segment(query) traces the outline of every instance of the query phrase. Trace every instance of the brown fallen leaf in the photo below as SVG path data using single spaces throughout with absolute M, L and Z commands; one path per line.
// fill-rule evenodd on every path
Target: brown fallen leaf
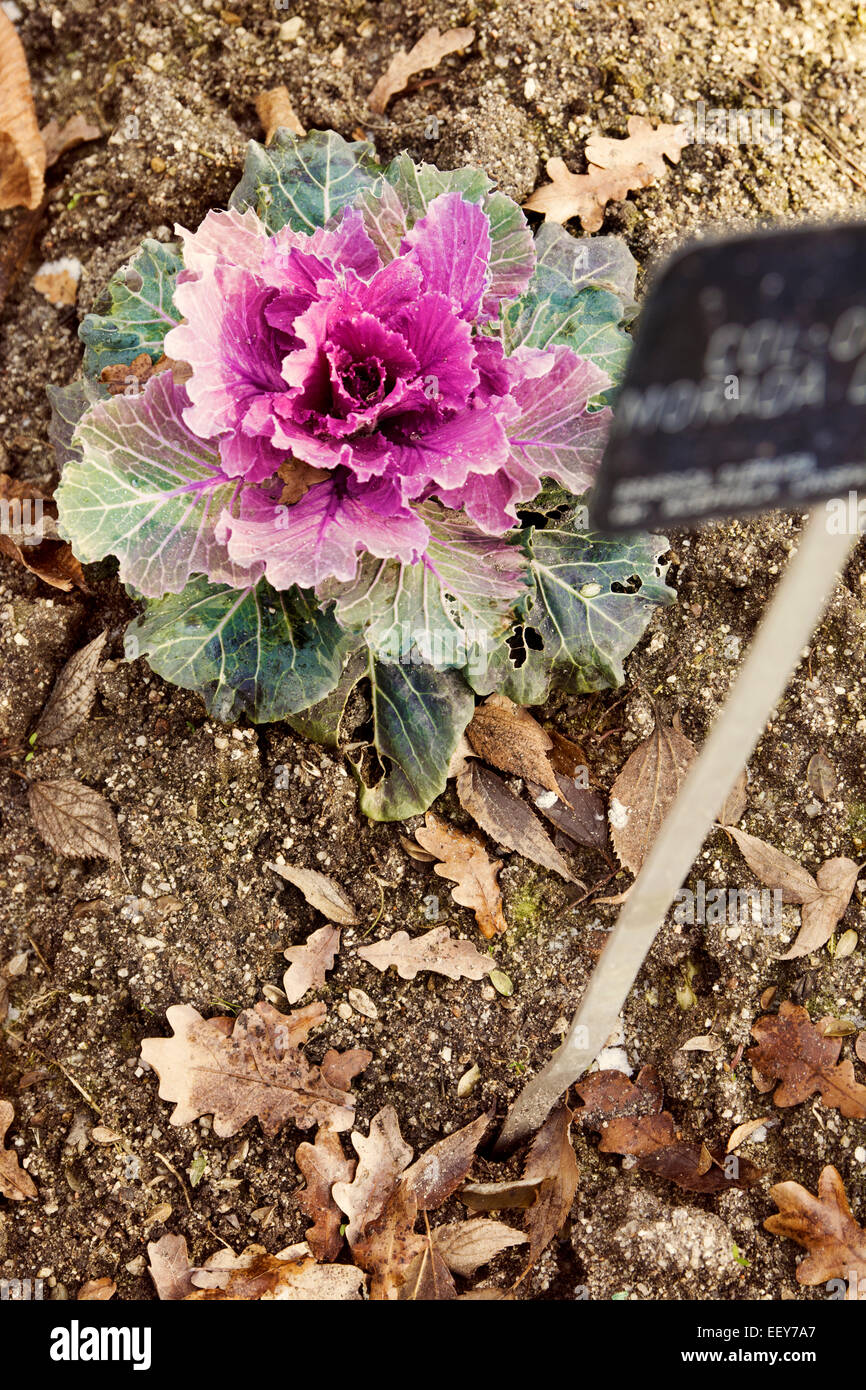
M 759 1129 L 772 1126 L 778 1121 L 770 1115 L 743 1122 L 734 1128 L 726 1144 L 725 1152 L 729 1153 L 734 1151 Z
M 103 631 L 92 641 L 73 655 L 65 665 L 58 676 L 42 712 L 31 740 L 41 747 L 56 747 L 68 741 L 87 718 L 95 695 L 98 665 L 107 637 L 107 631 Z
M 662 726 L 657 723 L 651 735 L 633 751 L 611 789 L 608 813 L 614 850 L 623 866 L 638 874 L 697 752 L 691 741 L 675 728 Z
M 43 263 L 32 278 L 32 287 L 52 305 L 59 308 L 71 307 L 76 303 L 81 269 L 80 263 L 70 258 Z
M 796 959 L 821 948 L 829 941 L 847 908 L 859 875 L 860 865 L 843 856 L 826 861 L 818 870 L 816 878 L 821 895 L 803 905 L 801 913 L 801 928 L 795 941 L 788 951 L 777 958 L 781 960 Z
M 314 484 L 324 480 L 328 475 L 327 470 L 316 468 L 298 459 L 293 459 L 283 461 L 276 473 L 283 485 L 279 500 L 279 505 L 291 505 L 299 501 Z
M 448 928 L 442 925 L 411 939 L 407 932 L 401 930 L 389 937 L 365 947 L 357 947 L 357 955 L 382 973 L 394 964 L 402 979 L 413 979 L 422 970 L 444 975 L 453 980 L 462 979 L 480 980 L 495 968 L 495 960 L 480 954 L 470 942 L 453 938 Z
M 306 1181 L 306 1187 L 297 1194 L 297 1202 L 305 1214 L 314 1219 L 314 1223 L 304 1234 L 312 1253 L 319 1262 L 330 1262 L 336 1259 L 343 1245 L 343 1236 L 340 1230 L 342 1219 L 340 1210 L 331 1193 L 335 1182 L 351 1184 L 356 1169 L 356 1160 L 346 1157 L 339 1136 L 331 1130 L 320 1128 L 317 1132 L 314 1143 L 302 1142 L 296 1149 L 295 1160 Z
M 856 1222 L 850 1208 L 840 1174 L 832 1165 L 824 1166 L 819 1178 L 817 1198 L 795 1181 L 780 1182 L 770 1189 L 770 1194 L 780 1211 L 764 1220 L 764 1227 L 770 1232 L 793 1240 L 810 1252 L 797 1267 L 796 1278 L 801 1285 L 814 1286 L 836 1280 L 846 1287 L 846 1300 L 866 1301 L 866 1230 Z
M 115 816 L 108 803 L 102 796 L 86 785 L 72 778 L 30 783 L 28 790 L 29 805 L 34 826 L 41 838 L 57 853 L 82 858 L 103 857 L 119 863 L 121 859 L 121 848 Z
M 607 139 L 597 134 L 588 141 L 585 150 L 588 168 L 585 174 L 573 174 L 560 157 L 548 160 L 545 167 L 551 182 L 536 190 L 524 205 L 525 209 L 544 214 L 548 220 L 563 223 L 575 216 L 579 218 L 586 232 L 595 232 L 601 227 L 608 202 L 624 200 L 629 192 L 640 190 L 666 174 L 663 154 L 673 163 L 678 163 L 682 149 L 687 142 L 684 127 L 663 124 L 654 130 L 650 123 L 639 117 L 631 117 L 628 123 L 629 136 L 623 139 Z
M 255 108 L 261 124 L 265 132 L 265 144 L 269 146 L 278 129 L 287 129 L 301 137 L 306 136 L 306 130 L 294 110 L 288 90 L 284 84 L 261 92 L 255 96 Z
M 90 593 L 81 565 L 72 553 L 70 545 L 59 537 L 55 524 L 56 505 L 38 488 L 31 484 L 12 479 L 7 474 L 0 474 L 0 504 L 4 514 L 15 515 L 16 504 L 23 510 L 26 503 L 32 504 L 32 525 L 37 528 L 31 537 L 20 535 L 18 540 L 6 530 L 0 531 L 0 554 L 23 565 L 27 570 L 49 585 L 68 593 L 75 586 L 85 593 Z
M 343 926 L 356 925 L 359 920 L 355 906 L 340 885 L 331 878 L 317 871 L 293 865 L 267 863 L 267 867 L 292 884 L 302 893 L 308 903 L 329 920 Z
M 101 138 L 102 132 L 98 126 L 90 122 L 80 113 L 76 113 L 61 126 L 55 119 L 50 120 L 42 129 L 40 133 L 45 149 L 45 157 L 46 167 L 50 167 L 66 152 L 82 143 L 93 141 Z
M 471 761 L 457 779 L 457 793 L 461 806 L 494 841 L 555 872 L 569 882 L 577 881 L 533 812 L 493 771 Z
M 350 1242 L 354 1257 L 361 1269 L 370 1273 L 369 1296 L 372 1301 L 395 1300 L 424 1252 L 425 1242 L 414 1230 L 418 1213 L 417 1200 L 404 1184 L 399 1182 L 389 1190 L 381 1209 L 375 1217 L 367 1221 Z
M 437 1250 L 450 1270 L 462 1277 L 470 1276 L 506 1249 L 528 1243 L 529 1238 L 525 1233 L 494 1219 L 481 1217 L 439 1227 L 433 1233 L 433 1239 Z
M 733 1162 L 701 1141 L 697 1143 L 680 1139 L 672 1114 L 663 1110 L 663 1089 L 655 1069 L 648 1066 L 641 1069 L 633 1084 L 623 1072 L 608 1070 L 590 1074 L 577 1083 L 576 1088 L 585 1106 L 574 1113 L 577 1119 L 601 1135 L 600 1152 L 630 1155 L 636 1158 L 638 1168 L 673 1182 L 684 1190 L 710 1194 L 734 1188 L 748 1188 L 760 1178 L 761 1170 L 744 1158 L 737 1157 Z
M 555 773 L 548 756 L 554 742 L 527 710 L 502 695 L 494 694 L 476 708 L 474 716 L 466 730 L 466 736 L 476 754 L 499 769 L 540 785 L 558 797 L 559 791 Z
M 823 802 L 831 800 L 835 794 L 838 784 L 838 777 L 834 766 L 822 748 L 812 756 L 807 767 L 807 780 L 808 784 L 817 797 Z
M 747 774 L 744 768 L 740 773 L 735 783 L 724 802 L 718 816 L 719 823 L 725 827 L 734 825 L 742 818 L 747 806 Z
M 451 891 L 455 902 L 472 909 L 483 936 L 489 940 L 507 929 L 502 906 L 501 892 L 497 880 L 502 861 L 492 861 L 479 840 L 449 824 L 429 810 L 425 818 L 425 826 L 416 831 L 416 839 L 422 848 L 441 861 L 434 870 L 439 876 L 453 880 L 456 885 Z
M 38 128 L 25 51 L 11 21 L 4 12 L 0 10 L 0 211 L 21 205 L 33 211 L 43 198 L 46 158 L 45 147 Z
M 412 1161 L 413 1151 L 402 1138 L 396 1113 L 392 1106 L 380 1110 L 370 1123 L 368 1136 L 353 1130 L 350 1139 L 358 1155 L 358 1163 L 352 1181 L 337 1181 L 332 1187 L 332 1196 L 338 1207 L 348 1218 L 345 1234 L 350 1246 L 354 1250 L 365 1230 L 380 1217 L 397 1186 L 402 1172 Z M 411 1201 L 417 1215 L 417 1200 L 412 1196 Z
M 266 1301 L 275 1300 L 328 1301 L 360 1299 L 365 1281 L 363 1271 L 350 1265 L 319 1264 L 310 1255 L 288 1260 L 262 1253 L 246 1266 L 232 1270 L 222 1287 L 203 1289 L 197 1288 L 187 1295 L 185 1301 Z
M 21 1167 L 17 1154 L 5 1146 L 5 1136 L 14 1117 L 14 1109 L 11 1103 L 0 1099 L 0 1194 L 12 1201 L 21 1201 L 38 1197 L 37 1188 L 27 1172 Z
M 540 1177 L 505 1180 L 496 1182 L 476 1183 L 465 1183 L 460 1192 L 460 1199 L 470 1210 L 487 1212 L 511 1209 L 525 1209 L 534 1205 L 537 1200 L 543 1179 Z
M 772 1097 L 777 1106 L 786 1107 L 803 1103 L 817 1090 L 824 1105 L 838 1110 L 847 1118 L 866 1118 L 866 1087 L 856 1081 L 852 1061 L 837 1062 L 843 1042 L 841 1037 L 827 1036 L 819 1025 L 813 1024 L 805 1008 L 784 1000 L 777 1015 L 765 1015 L 753 1023 L 751 1031 L 759 1044 L 747 1050 L 746 1058 L 764 1081 L 780 1081 Z
M 435 1241 L 434 1234 L 428 1228 L 422 1238 L 423 1247 L 410 1266 L 397 1292 L 397 1297 L 404 1301 L 439 1301 L 456 1300 L 458 1296 L 449 1268 Z
M 432 26 L 408 53 L 402 49 L 395 54 L 384 74 L 379 78 L 367 99 L 367 105 L 374 114 L 382 115 L 392 97 L 405 89 L 411 77 L 424 70 L 437 67 L 445 56 L 468 47 L 475 40 L 475 31 L 470 28 L 451 29 L 442 34 L 437 26 Z
M 304 944 L 290 947 L 284 951 L 284 957 L 292 963 L 283 978 L 283 987 L 289 1005 L 297 1003 L 309 989 L 324 987 L 326 973 L 332 969 L 340 946 L 340 929 L 329 922 L 327 925 L 313 932 Z
M 471 1167 L 477 1149 L 490 1123 L 492 1112 L 485 1112 L 473 1121 L 436 1142 L 419 1157 L 402 1175 L 402 1181 L 416 1199 L 419 1212 L 434 1209 L 442 1205 L 464 1180 Z
M 77 1295 L 77 1301 L 109 1301 L 116 1292 L 117 1287 L 114 1281 L 108 1277 L 102 1277 L 97 1279 L 86 1281 L 81 1287 Z
M 604 800 L 599 793 L 577 783 L 575 779 L 555 773 L 558 787 L 558 796 L 555 800 L 551 793 L 535 783 L 527 781 L 527 789 L 537 809 L 576 845 L 582 845 L 604 851 L 607 845 L 608 831 Z
M 564 1224 L 570 1212 L 579 1177 L 579 1171 L 571 1137 L 572 1113 L 563 1102 L 553 1111 L 537 1134 L 530 1148 L 524 1168 L 523 1177 L 529 1181 L 540 1179 L 538 1198 L 529 1210 L 526 1219 L 526 1229 L 531 1241 L 527 1267 L 531 1267 Z
M 99 380 L 108 388 L 110 395 L 137 395 L 152 376 L 158 375 L 163 371 L 172 369 L 177 365 L 170 359 L 164 356 L 155 359 L 145 352 L 141 352 L 129 363 L 112 363 L 102 369 Z
M 312 1027 L 325 1020 L 325 1006 L 317 1003 L 285 1016 L 264 1001 L 233 1019 L 220 1017 L 205 1021 L 191 1005 L 172 1005 L 165 1013 L 175 1035 L 170 1038 L 149 1038 L 142 1041 L 141 1056 L 160 1076 L 159 1098 L 176 1104 L 170 1120 L 174 1126 L 188 1125 L 205 1113 L 214 1115 L 213 1130 L 219 1138 L 232 1137 L 250 1119 L 257 1116 L 267 1137 L 272 1137 L 291 1120 L 302 1130 L 318 1123 L 339 1132 L 350 1128 L 354 1118 L 355 1101 L 348 1089 L 351 1078 L 371 1061 L 371 1053 L 358 1049 L 341 1054 L 329 1050 L 320 1067 L 310 1064 L 300 1049 Z
M 760 839 L 729 825 L 726 830 L 735 840 L 748 865 L 766 887 L 782 892 L 782 902 L 804 904 L 821 897 L 821 890 L 814 878 L 797 861 Z
M 854 1045 L 855 1053 L 860 1060 L 866 1063 L 866 1031 L 863 1031 L 858 1034 Z
M 148 1269 L 159 1299 L 165 1301 L 183 1300 L 194 1288 L 190 1278 L 191 1268 L 185 1236 L 166 1233 L 157 1241 L 148 1243 Z
M 550 760 L 556 772 L 568 779 L 573 779 L 585 769 L 588 773 L 588 759 L 586 753 L 580 744 L 552 729 L 550 735 L 552 746 L 550 754 Z

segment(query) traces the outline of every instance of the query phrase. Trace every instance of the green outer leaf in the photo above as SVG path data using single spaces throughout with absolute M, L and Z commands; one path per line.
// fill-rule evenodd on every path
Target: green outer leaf
M 403 206 L 409 213 L 409 227 L 425 214 L 430 202 L 442 193 L 459 191 L 467 202 L 480 203 L 494 186 L 493 181 L 479 168 L 468 166 L 454 170 L 440 170 L 434 165 L 423 163 L 416 165 L 404 151 L 392 160 L 384 172 L 384 178 L 396 190 Z
M 540 651 L 527 644 L 525 661 L 516 667 L 506 642 L 499 644 L 484 675 L 469 680 L 481 695 L 497 689 L 521 705 L 542 704 L 553 687 L 583 694 L 623 683 L 623 660 L 641 638 L 656 605 L 673 603 L 676 592 L 665 585 L 657 560 L 669 546 L 664 537 L 644 535 L 615 539 L 564 529 L 531 530 L 528 537 L 531 570 L 536 584 L 535 598 L 523 621 L 543 641 Z M 626 587 L 633 575 L 641 581 L 635 593 L 614 591 L 613 583 Z M 596 594 L 586 586 L 601 586 Z
M 399 662 L 414 652 L 438 669 L 466 667 L 467 663 L 485 663 L 491 643 L 508 629 L 518 610 L 529 597 L 526 556 L 512 540 L 484 535 L 465 517 L 430 503 L 416 508 L 432 532 L 423 563 L 409 564 L 363 555 L 356 579 L 346 584 L 328 584 L 319 591 L 321 599 L 336 599 L 335 615 L 344 629 L 363 631 L 367 644 L 378 658 Z
M 374 820 L 396 820 L 424 812 L 445 789 L 448 763 L 475 710 L 474 696 L 462 676 L 453 671 L 438 671 L 427 665 L 375 661 L 371 653 L 368 668 L 373 703 L 374 745 L 387 773 L 374 787 L 365 787 L 357 768 L 353 768 L 360 785 L 360 809 Z
M 333 131 L 312 131 L 303 139 L 286 130 L 279 130 L 270 146 L 249 141 L 243 176 L 229 199 L 230 206 L 241 212 L 251 206 L 272 235 L 288 224 L 295 231 L 310 232 L 323 225 L 338 211 L 353 200 L 361 190 L 372 184 L 380 172 L 373 145 L 368 142 L 347 142 Z
M 163 355 L 163 341 L 166 334 L 181 318 L 172 301 L 177 275 L 183 264 L 176 244 L 165 244 L 146 238 L 132 261 L 116 272 L 95 305 L 96 312 L 86 315 L 79 328 L 79 336 L 86 346 L 83 367 L 85 376 L 97 381 L 104 366 L 116 363 L 128 363 L 145 351 L 154 361 Z
M 367 673 L 368 654 L 365 647 L 352 652 L 334 689 L 321 700 L 308 708 L 286 716 L 286 721 L 295 731 L 312 741 L 331 748 L 338 748 L 341 722 L 352 692 Z
M 145 613 L 128 628 L 125 640 L 127 659 L 145 656 L 153 670 L 169 682 L 202 693 L 210 713 L 224 722 L 246 715 L 256 722 L 280 720 L 321 700 L 337 685 L 350 642 L 329 613 L 321 611 L 310 593 L 295 588 L 278 594 L 263 579 L 256 586 L 239 590 L 195 577 L 182 593 L 147 602 Z

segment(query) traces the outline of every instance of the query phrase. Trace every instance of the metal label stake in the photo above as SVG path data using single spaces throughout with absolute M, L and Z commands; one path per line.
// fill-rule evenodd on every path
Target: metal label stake
M 647 300 L 590 509 L 594 526 L 607 533 L 698 522 L 710 518 L 777 508 L 795 510 L 866 484 L 866 226 L 856 225 L 783 231 L 701 245 L 672 261 Z M 613 1032 L 639 970 L 729 791 L 752 752 L 828 601 L 835 578 L 857 540 L 857 530 L 833 533 L 824 507 L 814 512 L 768 608 L 728 697 L 657 836 L 591 977 L 563 1044 L 512 1105 L 493 1152 L 503 1156 L 540 1125 L 553 1105 L 592 1063 Z

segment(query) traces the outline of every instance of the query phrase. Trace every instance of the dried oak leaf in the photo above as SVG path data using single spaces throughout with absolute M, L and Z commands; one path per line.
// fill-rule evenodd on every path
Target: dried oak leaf
M 185 1236 L 166 1233 L 157 1241 L 148 1243 L 148 1269 L 159 1299 L 163 1301 L 175 1301 L 184 1299 L 194 1289 L 190 1277 L 192 1270 Z
M 314 1224 L 306 1230 L 305 1237 L 312 1253 L 318 1261 L 330 1262 L 336 1259 L 344 1242 L 340 1229 L 342 1218 L 340 1210 L 332 1195 L 334 1183 L 351 1183 L 356 1167 L 356 1160 L 346 1157 L 339 1137 L 334 1131 L 320 1128 L 317 1132 L 314 1143 L 305 1142 L 298 1145 L 295 1155 L 296 1163 L 306 1181 L 306 1187 L 297 1194 L 297 1202 L 305 1214 L 314 1219 Z
M 558 874 L 572 884 L 577 881 L 532 810 L 489 768 L 470 762 L 457 779 L 457 793 L 461 806 L 492 839 L 509 849 Z
M 366 1228 L 380 1217 L 399 1180 L 401 1173 L 411 1163 L 413 1151 L 402 1138 L 396 1113 L 392 1106 L 386 1106 L 371 1121 L 368 1136 L 352 1131 L 351 1141 L 358 1155 L 358 1164 L 352 1181 L 338 1181 L 332 1187 L 332 1197 L 348 1218 L 345 1235 L 353 1250 Z
M 506 696 L 494 694 L 476 708 L 474 716 L 466 730 L 466 736 L 476 754 L 499 769 L 537 784 L 558 796 L 559 791 L 555 773 L 548 756 L 554 742 L 526 709 L 514 703 Z
M 802 1285 L 815 1286 L 836 1278 L 847 1283 L 846 1300 L 866 1301 L 866 1230 L 856 1222 L 849 1206 L 841 1176 L 833 1166 L 827 1165 L 820 1173 L 817 1198 L 794 1180 L 773 1185 L 769 1192 L 780 1211 L 764 1220 L 764 1228 L 774 1234 L 792 1239 L 809 1251 L 808 1256 L 797 1266 L 796 1279 Z
M 87 718 L 95 695 L 98 665 L 108 632 L 103 631 L 92 641 L 73 655 L 60 672 L 37 724 L 32 741 L 38 742 L 39 747 L 55 747 L 67 742 Z
M 0 474 L 0 502 L 8 504 L 22 503 L 26 501 L 40 503 L 42 508 L 41 538 L 32 543 L 22 540 L 21 545 L 9 533 L 0 534 L 0 554 L 22 565 L 39 579 L 53 587 L 68 593 L 74 587 L 90 594 L 81 565 L 74 556 L 70 545 L 57 534 L 55 521 L 56 505 L 35 485 L 13 479 L 6 474 Z
M 675 728 L 656 725 L 652 734 L 633 751 L 611 789 L 608 812 L 614 849 L 622 865 L 636 874 L 639 872 L 696 754 L 694 744 Z
M 544 214 L 547 219 L 561 223 L 578 216 L 586 232 L 595 232 L 601 227 L 607 202 L 624 200 L 630 191 L 642 189 L 667 174 L 663 156 L 678 164 L 682 148 L 689 141 L 683 126 L 661 124 L 655 129 L 642 117 L 632 116 L 628 122 L 629 135 L 622 139 L 608 139 L 599 135 L 592 136 L 584 148 L 588 166 L 586 174 L 573 174 L 561 159 L 553 158 L 546 162 L 546 171 L 552 182 L 536 190 L 524 205 L 526 209 Z
M 506 1249 L 528 1243 L 529 1238 L 526 1234 L 495 1219 L 480 1217 L 438 1227 L 433 1233 L 433 1240 L 437 1250 L 450 1270 L 462 1277 L 470 1276 Z
M 328 474 L 327 470 L 316 468 L 298 459 L 283 460 L 277 472 L 277 476 L 283 484 L 279 500 L 280 505 L 291 505 L 299 501 L 314 484 L 327 478 Z
M 214 1114 L 213 1131 L 219 1138 L 232 1137 L 250 1119 L 257 1116 L 267 1137 L 272 1137 L 290 1120 L 303 1130 L 317 1123 L 339 1132 L 350 1128 L 354 1118 L 355 1101 L 348 1089 L 351 1079 L 371 1061 L 371 1053 L 358 1049 L 341 1054 L 329 1050 L 320 1067 L 310 1064 L 299 1049 L 314 1025 L 323 1021 L 327 1010 L 319 1003 L 284 1016 L 265 1001 L 233 1018 L 203 1019 L 191 1005 L 170 1006 L 166 1015 L 175 1035 L 170 1038 L 147 1038 L 142 1043 L 141 1056 L 160 1076 L 159 1098 L 176 1103 L 170 1122 L 177 1126 L 188 1124 L 205 1114 Z
M 317 871 L 293 865 L 267 863 L 267 867 L 292 884 L 300 891 L 308 903 L 329 920 L 343 926 L 358 924 L 357 910 L 343 888 L 331 878 Z
M 325 983 L 326 973 L 332 969 L 340 946 L 340 929 L 329 922 L 327 925 L 313 932 L 304 944 L 290 947 L 284 951 L 284 957 L 291 963 L 283 978 L 283 988 L 289 1004 L 296 1004 L 310 988 L 321 988 Z
M 34 825 L 41 838 L 57 853 L 82 858 L 101 857 L 120 862 L 121 849 L 115 816 L 107 801 L 93 789 L 73 778 L 30 783 L 28 790 L 28 800 Z
M 21 1201 L 38 1197 L 37 1188 L 27 1172 L 20 1165 L 18 1155 L 5 1147 L 5 1136 L 14 1117 L 14 1109 L 11 1103 L 0 1099 L 0 1194 L 12 1201 Z
M 44 143 L 39 131 L 24 48 L 10 19 L 0 9 L 0 211 L 21 205 L 33 211 L 43 198 L 46 155 Z
M 186 1301 L 318 1301 L 353 1300 L 362 1298 L 361 1290 L 365 1281 L 363 1271 L 350 1265 L 320 1264 L 309 1255 L 294 1259 L 286 1259 L 261 1253 L 250 1263 L 232 1270 L 222 1287 L 205 1289 L 197 1288 L 186 1296 Z
M 470 28 L 451 29 L 442 34 L 436 25 L 428 29 L 408 53 L 402 49 L 394 55 L 385 73 L 379 78 L 367 99 L 368 108 L 376 114 L 383 115 L 391 98 L 405 89 L 411 77 L 422 71 L 436 67 L 445 56 L 468 47 L 474 41 L 475 31 Z
M 480 980 L 495 968 L 495 961 L 479 953 L 471 942 L 454 938 L 443 924 L 412 939 L 406 931 L 399 931 L 390 937 L 357 949 L 358 956 L 382 972 L 394 965 L 402 979 L 413 979 L 422 970 L 444 975 L 453 980 L 462 979 Z
M 260 121 L 265 131 L 265 144 L 269 145 L 277 131 L 282 128 L 289 130 L 300 137 L 307 135 L 305 128 L 294 110 L 288 90 L 283 84 L 278 87 L 260 92 L 255 98 L 255 108 Z
M 852 1061 L 838 1062 L 843 1038 L 826 1036 L 819 1025 L 813 1024 L 805 1008 L 784 1000 L 777 1015 L 765 1015 L 754 1023 L 751 1030 L 759 1045 L 747 1050 L 746 1057 L 761 1077 L 768 1081 L 780 1081 L 773 1098 L 776 1105 L 786 1107 L 802 1103 L 817 1091 L 824 1105 L 838 1109 L 845 1118 L 866 1118 L 866 1087 L 856 1082 Z
M 654 1067 L 643 1067 L 633 1084 L 621 1071 L 609 1070 L 590 1074 L 577 1083 L 576 1089 L 584 1102 L 584 1108 L 576 1112 L 577 1118 L 601 1135 L 600 1152 L 635 1156 L 639 1168 L 673 1182 L 685 1190 L 703 1193 L 715 1193 L 735 1187 L 746 1188 L 758 1180 L 762 1172 L 747 1160 L 738 1157 L 735 1164 L 725 1164 L 724 1154 L 711 1150 L 704 1144 L 682 1140 L 678 1134 L 673 1116 L 663 1110 L 663 1088 Z
M 501 893 L 497 880 L 501 862 L 491 860 L 483 846 L 475 837 L 454 827 L 428 810 L 425 819 L 425 826 L 416 831 L 416 838 L 421 847 L 440 861 L 433 870 L 440 876 L 454 881 L 456 885 L 451 891 L 455 902 L 472 909 L 483 936 L 489 940 L 508 928 L 503 913 Z
M 532 1266 L 563 1225 L 570 1211 L 577 1186 L 579 1171 L 571 1139 L 572 1113 L 563 1102 L 550 1115 L 536 1136 L 528 1153 L 523 1175 L 526 1180 L 540 1180 L 537 1199 L 527 1213 L 526 1227 L 530 1240 L 528 1267 Z

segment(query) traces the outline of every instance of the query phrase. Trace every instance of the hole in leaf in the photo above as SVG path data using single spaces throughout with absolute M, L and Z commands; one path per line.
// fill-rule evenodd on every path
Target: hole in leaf
M 614 581 L 611 585 L 611 592 L 627 594 L 633 594 L 639 591 L 642 586 L 642 581 L 638 575 L 631 575 L 624 581 Z

